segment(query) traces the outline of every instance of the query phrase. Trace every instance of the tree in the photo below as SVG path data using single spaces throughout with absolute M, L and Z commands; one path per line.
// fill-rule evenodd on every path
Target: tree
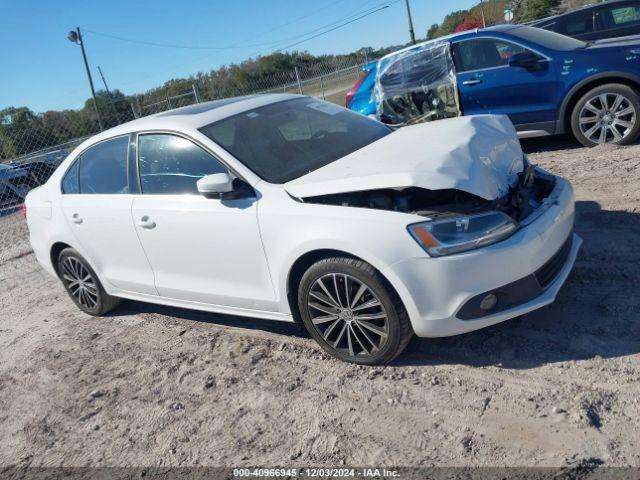
M 560 3 L 560 0 L 527 0 L 521 3 L 520 7 L 516 13 L 519 21 L 523 22 L 545 17 L 556 13 Z
M 467 17 L 463 22 L 454 29 L 454 33 L 456 33 L 474 29 L 479 28 L 483 28 L 482 21 L 474 17 Z
M 426 36 L 427 40 L 430 40 L 436 38 L 436 34 L 439 28 L 439 24 L 432 24 L 428 30 Z

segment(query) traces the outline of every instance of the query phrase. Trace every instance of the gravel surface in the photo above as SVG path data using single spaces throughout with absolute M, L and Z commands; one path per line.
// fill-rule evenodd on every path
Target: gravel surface
M 0 465 L 65 466 L 242 466 L 338 466 L 342 465 L 449 466 L 640 466 L 640 243 L 640 146 L 584 148 L 549 139 L 524 144 L 532 162 L 572 180 L 577 194 L 576 230 L 585 241 L 576 266 L 555 304 L 520 319 L 466 335 L 436 340 L 416 339 L 393 365 L 382 368 L 357 367 L 328 358 L 296 325 L 232 318 L 127 301 L 108 318 L 93 318 L 78 312 L 58 281 L 47 276 L 21 246 L 0 267 Z

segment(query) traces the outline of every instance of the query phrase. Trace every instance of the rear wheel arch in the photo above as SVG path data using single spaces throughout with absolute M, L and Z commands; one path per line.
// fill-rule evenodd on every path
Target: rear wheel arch
M 61 242 L 57 242 L 52 245 L 50 252 L 50 257 L 51 263 L 56 274 L 60 276 L 58 265 L 58 261 L 60 254 L 64 249 L 69 248 L 75 248 L 67 243 Z
M 626 72 L 607 72 L 594 75 L 583 80 L 574 86 L 565 97 L 561 105 L 560 112 L 556 129 L 557 134 L 571 132 L 571 117 L 574 108 L 578 101 L 590 90 L 601 85 L 616 83 L 629 86 L 640 93 L 640 77 Z

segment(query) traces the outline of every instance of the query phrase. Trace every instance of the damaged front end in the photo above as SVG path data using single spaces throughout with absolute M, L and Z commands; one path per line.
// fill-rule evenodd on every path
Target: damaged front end
M 447 255 L 491 244 L 507 237 L 529 221 L 536 211 L 545 211 L 541 206 L 553 204 L 548 198 L 554 189 L 555 177 L 530 165 L 521 149 L 514 129 L 507 117 L 486 115 L 455 118 L 405 127 L 363 148 L 288 183 L 284 187 L 291 196 L 306 203 L 353 207 L 400 212 L 422 217 L 422 221 L 407 227 L 414 238 L 432 256 Z
M 487 200 L 473 194 L 455 189 L 431 190 L 418 187 L 378 189 L 365 191 L 348 192 L 304 198 L 304 203 L 310 203 L 375 209 L 415 214 L 432 219 L 436 219 L 494 211 L 501 211 L 519 223 L 537 209 L 553 190 L 555 183 L 555 177 L 527 163 L 522 172 L 518 173 L 518 182 L 509 188 L 508 192 L 503 196 L 494 200 Z
M 542 206 L 554 190 L 555 177 L 526 163 L 523 171 L 517 174 L 518 179 L 508 190 L 506 194 L 494 200 L 487 200 L 473 194 L 456 189 L 432 190 L 416 187 L 400 189 L 380 189 L 361 192 L 352 192 L 318 196 L 304 199 L 304 202 L 395 211 L 419 215 L 427 220 L 408 225 L 409 232 L 420 246 L 431 256 L 436 257 L 467 251 L 498 242 L 511 236 L 535 212 Z

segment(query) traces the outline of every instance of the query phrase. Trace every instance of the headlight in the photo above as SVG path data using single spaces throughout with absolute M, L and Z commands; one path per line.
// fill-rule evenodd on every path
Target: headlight
M 518 224 L 507 215 L 501 212 L 492 211 L 474 215 L 454 217 L 440 220 L 428 221 L 410 225 L 408 229 L 413 237 L 430 256 L 441 256 L 466 251 L 495 243 L 508 237 L 518 229 Z

